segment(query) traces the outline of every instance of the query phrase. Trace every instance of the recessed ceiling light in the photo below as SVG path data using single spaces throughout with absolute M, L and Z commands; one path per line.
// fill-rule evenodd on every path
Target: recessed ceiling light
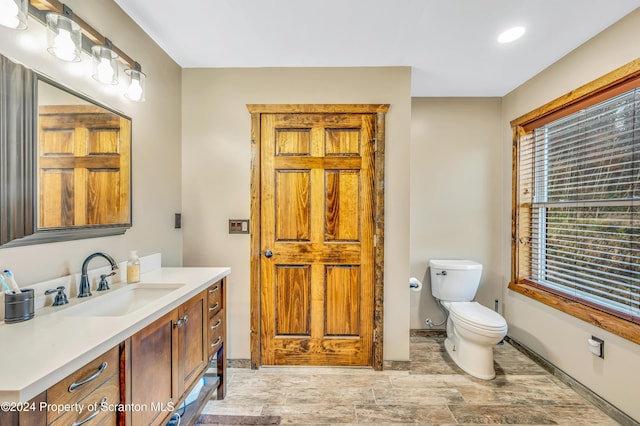
M 498 42 L 503 43 L 507 43 L 512 42 L 520 38 L 525 32 L 525 28 L 521 26 L 517 26 L 519 27 L 514 27 L 507 30 L 500 34 L 498 38 Z

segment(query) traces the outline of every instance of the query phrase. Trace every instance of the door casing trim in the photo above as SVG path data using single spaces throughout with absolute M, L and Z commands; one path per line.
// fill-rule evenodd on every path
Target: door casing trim
M 376 144 L 374 166 L 374 236 L 375 240 L 374 257 L 374 335 L 372 361 L 374 370 L 383 370 L 384 280 L 384 186 L 385 144 L 385 118 L 390 104 L 246 104 L 251 117 L 251 143 L 250 210 L 250 337 L 251 369 L 258 369 L 261 365 L 260 351 L 261 321 L 260 295 L 261 279 L 260 275 L 261 267 L 261 163 L 261 115 L 277 113 L 335 113 L 376 114 Z

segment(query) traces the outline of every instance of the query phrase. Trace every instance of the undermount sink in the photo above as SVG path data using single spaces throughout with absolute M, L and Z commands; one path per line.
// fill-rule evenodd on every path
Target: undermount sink
M 105 294 L 103 294 L 89 300 L 83 301 L 77 305 L 62 309 L 57 313 L 67 316 L 121 316 L 129 314 L 170 293 L 182 287 L 185 284 L 163 284 L 141 283 L 128 285 L 120 289 L 111 290 Z

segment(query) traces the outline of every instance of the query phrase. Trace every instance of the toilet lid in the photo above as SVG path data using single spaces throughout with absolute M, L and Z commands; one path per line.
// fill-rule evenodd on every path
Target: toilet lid
M 495 330 L 504 329 L 506 326 L 506 320 L 501 315 L 490 309 L 476 302 L 457 302 L 451 304 L 449 309 L 451 314 L 468 323 L 477 327 L 489 330 Z

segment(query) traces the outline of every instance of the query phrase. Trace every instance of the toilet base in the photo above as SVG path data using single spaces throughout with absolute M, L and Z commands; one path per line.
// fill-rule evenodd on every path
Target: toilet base
M 445 339 L 444 345 L 447 352 L 456 365 L 470 375 L 483 380 L 490 380 L 495 378 L 495 373 L 493 361 L 493 345 L 489 346 L 482 346 L 468 341 L 462 340 L 457 336 L 454 335 Z

